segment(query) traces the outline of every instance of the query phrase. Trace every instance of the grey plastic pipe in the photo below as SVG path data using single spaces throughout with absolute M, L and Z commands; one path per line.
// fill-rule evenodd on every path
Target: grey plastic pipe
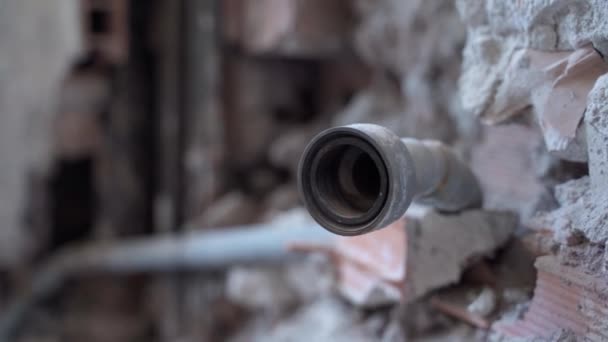
M 146 272 L 170 272 L 176 270 L 201 270 L 220 269 L 233 265 L 243 264 L 282 263 L 301 256 L 288 250 L 289 245 L 300 244 L 318 246 L 330 246 L 335 236 L 319 228 L 307 215 L 302 216 L 296 210 L 282 215 L 270 223 L 237 227 L 206 230 L 192 230 L 182 235 L 163 235 L 128 239 L 107 243 L 93 243 L 67 248 L 47 261 L 38 271 L 28 287 L 23 288 L 21 295 L 16 297 L 2 312 L 0 318 L 0 341 L 12 341 L 30 309 L 37 303 L 61 288 L 66 281 L 72 278 L 98 272 L 121 274 L 128 274 Z
M 315 137 L 306 148 L 299 164 L 298 183 L 301 196 L 306 207 L 313 218 L 323 227 L 333 233 L 346 236 L 359 235 L 385 227 L 403 216 L 413 200 L 421 203 L 430 205 L 441 211 L 454 212 L 469 208 L 479 207 L 482 201 L 480 188 L 477 179 L 465 163 L 460 160 L 450 148 L 437 141 L 424 141 L 406 138 L 402 139 L 386 128 L 371 124 L 355 124 L 326 130 Z

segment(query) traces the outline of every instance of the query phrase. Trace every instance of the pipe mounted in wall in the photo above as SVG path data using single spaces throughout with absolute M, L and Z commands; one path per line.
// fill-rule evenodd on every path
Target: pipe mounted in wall
M 403 216 L 412 201 L 430 205 L 441 211 L 454 212 L 481 205 L 481 192 L 477 179 L 468 167 L 448 147 L 437 141 L 424 141 L 406 138 L 402 139 L 386 128 L 371 124 L 355 124 L 326 130 L 314 138 L 307 147 L 300 161 L 298 179 L 300 191 L 305 205 L 312 216 L 321 226 L 334 233 L 347 236 L 359 235 L 385 227 Z

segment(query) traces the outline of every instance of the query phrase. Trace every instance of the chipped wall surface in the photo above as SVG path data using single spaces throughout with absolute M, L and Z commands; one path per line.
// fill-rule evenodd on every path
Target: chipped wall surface
M 589 273 L 588 265 L 565 265 L 553 256 L 543 256 L 537 260 L 536 265 L 539 274 L 535 291 L 535 296 L 527 312 L 522 319 L 514 322 L 498 322 L 495 326 L 496 330 L 513 337 L 526 337 L 530 338 L 541 337 L 552 341 L 552 336 L 562 329 L 567 329 L 578 337 L 584 336 L 585 340 L 594 341 L 605 341 L 608 337 L 608 327 L 605 320 L 606 304 L 606 280 L 598 274 Z
M 589 177 L 567 183 L 554 190 L 561 208 L 538 216 L 533 226 L 555 230 L 558 241 L 567 241 L 571 235 L 581 231 L 591 242 L 602 243 L 606 240 L 604 217 L 606 204 L 605 191 L 608 184 L 606 165 L 607 155 L 605 127 L 605 88 L 608 65 L 603 59 L 607 51 L 608 27 L 604 19 L 608 11 L 608 4 L 604 1 L 457 1 L 458 9 L 469 27 L 460 82 L 463 108 L 490 124 L 502 123 L 523 114 L 533 112 L 536 125 L 543 133 L 546 147 L 555 156 L 568 160 L 589 163 Z
M 561 206 L 553 211 L 540 213 L 533 221 L 535 227 L 541 228 L 547 228 L 555 231 L 555 238 L 559 241 L 565 243 L 573 236 L 580 233 L 584 234 L 585 238 L 594 243 L 605 243 L 608 239 L 608 195 L 604 192 L 599 194 L 595 193 L 600 189 L 594 189 L 591 184 L 589 176 L 570 181 L 556 186 L 555 191 L 556 198 Z
M 506 209 L 515 211 L 524 219 L 531 217 L 539 209 L 551 201 L 552 196 L 550 191 L 543 183 L 535 170 L 540 170 L 547 161 L 543 158 L 544 146 L 541 133 L 529 126 L 512 124 L 499 126 L 485 127 L 483 137 L 473 146 L 471 154 L 471 165 L 480 182 L 484 196 L 484 207 L 491 209 Z
M 478 28 L 489 23 L 495 33 L 502 36 L 512 36 L 529 47 L 544 50 L 572 50 L 587 43 L 591 42 L 602 51 L 607 41 L 608 23 L 604 20 L 608 11 L 608 4 L 602 0 L 575 0 L 571 1 L 551 0 L 513 1 L 508 2 L 495 0 L 483 1 L 476 0 L 474 1 L 459 1 L 459 6 L 463 11 L 466 21 Z M 485 2 L 485 12 L 483 8 L 481 2 Z
M 489 123 L 497 123 L 532 109 L 543 131 L 549 150 L 563 158 L 575 161 L 586 161 L 585 147 L 575 137 L 575 132 L 584 112 L 587 95 L 598 77 L 607 72 L 608 68 L 602 60 L 608 46 L 608 27 L 603 19 L 608 11 L 608 4 L 603 1 L 574 1 L 458 1 L 458 7 L 468 26 L 468 37 L 464 52 L 463 70 L 460 82 L 463 106 L 467 112 L 472 113 Z
M 356 305 L 370 307 L 401 302 L 411 302 L 426 295 L 436 289 L 458 283 L 465 269 L 479 259 L 490 256 L 508 241 L 516 226 L 516 217 L 508 213 L 482 210 L 471 210 L 455 215 L 443 215 L 421 207 L 416 214 L 412 213 L 381 230 L 355 237 L 341 237 L 337 239 L 333 255 L 337 268 L 338 286 L 343 295 Z
M 51 1 L 21 0 L 5 0 L 0 3 L 0 156 L 2 160 L 0 166 L 0 265 L 6 266 L 21 261 L 27 249 L 26 245 L 32 233 L 31 228 L 32 223 L 25 220 L 27 209 L 36 210 L 35 206 L 41 203 L 40 193 L 34 198 L 27 198 L 33 192 L 27 189 L 41 181 L 40 176 L 47 169 L 51 150 L 49 145 L 54 106 L 54 97 L 70 60 L 79 49 L 77 10 L 76 2 L 72 0 Z
M 533 219 L 528 222 L 532 229 L 549 232 L 555 245 L 545 253 L 554 254 L 537 259 L 538 275 L 534 297 L 526 314 L 517 323 L 502 321 L 494 325 L 494 329 L 511 338 L 559 340 L 605 340 L 605 269 L 601 266 L 608 236 L 606 223 L 608 216 L 608 144 L 606 102 L 608 35 L 608 2 L 597 0 L 535 0 L 529 1 L 457 0 L 457 6 L 468 28 L 460 86 L 464 110 L 490 124 L 515 123 L 527 125 L 530 131 L 540 130 L 546 149 L 552 156 L 565 160 L 588 163 L 588 171 L 552 188 L 558 208 L 531 207 Z M 484 179 L 492 169 L 486 160 L 491 150 L 482 146 L 473 150 L 473 160 Z M 526 139 L 517 134 L 503 141 L 503 146 L 532 146 L 534 133 Z M 539 180 L 524 176 L 511 181 L 515 190 L 523 183 L 529 184 L 525 189 L 533 193 L 531 186 Z M 490 182 L 486 189 L 501 190 Z M 536 155 L 543 158 L 547 157 L 545 152 Z M 493 191 L 492 198 L 500 191 Z
M 600 194 L 605 191 L 608 186 L 608 75 L 604 75 L 598 79 L 589 96 L 589 103 L 585 118 L 585 127 L 588 149 L 589 171 L 592 185 Z
M 458 282 L 461 276 L 462 269 L 477 258 L 489 255 L 509 239 L 516 225 L 515 217 L 507 213 L 471 210 L 462 213 L 457 216 L 446 216 L 431 212 L 419 221 L 419 226 L 408 231 L 408 235 L 411 240 L 410 245 L 408 259 L 409 274 L 407 276 L 411 282 L 411 288 L 407 290 L 412 298 L 422 295 L 431 289 Z
M 457 6 L 468 28 L 460 86 L 463 108 L 469 113 L 477 116 L 487 123 L 497 124 L 516 119 L 523 114 L 532 113 L 537 127 L 542 131 L 547 150 L 556 157 L 577 162 L 589 162 L 592 189 L 606 189 L 608 179 L 604 176 L 606 150 L 603 129 L 603 112 L 605 96 L 605 75 L 608 71 L 608 64 L 603 60 L 608 46 L 608 26 L 604 19 L 608 11 L 608 2 L 586 0 L 576 1 L 481 1 L 457 1 Z M 599 211 L 592 208 L 590 204 L 582 207 L 566 209 L 551 215 L 551 223 L 568 231 L 579 230 L 591 233 L 591 241 L 603 241 L 599 227 L 593 227 L 592 222 L 600 222 Z M 594 194 L 589 193 L 584 202 L 595 203 L 592 207 L 602 207 L 602 201 L 597 198 L 589 198 Z M 574 205 L 559 201 L 562 207 Z

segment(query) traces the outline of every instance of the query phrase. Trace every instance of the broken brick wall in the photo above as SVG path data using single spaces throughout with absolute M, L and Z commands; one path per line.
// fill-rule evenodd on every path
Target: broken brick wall
M 598 300 L 605 292 L 605 270 L 600 267 L 581 269 L 580 264 L 595 265 L 604 251 L 607 238 L 605 213 L 607 208 L 606 187 L 606 89 L 608 26 L 604 19 L 608 13 L 608 4 L 604 1 L 585 0 L 577 1 L 481 1 L 457 1 L 458 9 L 467 25 L 467 34 L 460 88 L 465 111 L 494 126 L 485 131 L 500 133 L 487 136 L 490 141 L 500 139 L 501 131 L 516 130 L 503 137 L 502 147 L 479 152 L 473 162 L 481 173 L 492 173 L 494 178 L 500 174 L 500 168 L 491 167 L 486 160 L 514 146 L 532 151 L 535 157 L 525 161 L 536 173 L 537 198 L 546 200 L 528 201 L 523 223 L 536 231 L 543 231 L 551 237 L 553 248 L 544 252 L 556 255 L 537 261 L 539 276 L 530 309 L 520 323 L 500 325 L 507 328 L 501 331 L 509 336 L 552 338 L 561 329 L 569 329 L 580 337 L 605 340 L 606 328 L 596 322 L 601 315 L 586 308 L 591 301 L 602 307 L 603 299 Z M 512 196 L 531 196 L 533 191 L 531 178 L 524 176 L 502 181 L 513 190 L 502 193 Z M 589 277 L 592 289 L 582 285 L 581 290 L 568 289 L 570 304 L 562 308 L 559 299 L 562 284 L 571 284 L 569 277 Z M 493 191 L 493 203 L 500 202 Z M 490 178 L 485 184 L 492 189 Z M 578 321 L 572 317 L 586 317 Z
M 503 146 L 509 141 L 514 145 L 531 144 L 527 148 L 537 155 L 527 162 L 552 193 L 553 186 L 561 182 L 587 175 L 585 162 L 589 161 L 589 173 L 595 188 L 600 189 L 606 186 L 602 179 L 604 172 L 601 125 L 603 93 L 603 76 L 608 70 L 604 60 L 608 30 L 602 18 L 608 10 L 606 3 L 601 1 L 527 1 L 505 2 L 481 1 L 457 1 L 458 9 L 467 25 L 468 36 L 465 48 L 460 88 L 463 109 L 488 124 L 507 125 L 514 123 L 527 127 L 528 133 L 511 133 L 511 138 L 505 139 Z M 558 204 L 546 202 L 528 212 L 528 217 L 537 210 L 546 211 Z M 488 132 L 504 130 L 498 126 L 489 128 Z M 496 140 L 498 135 L 489 133 L 487 139 Z M 519 188 L 520 182 L 512 181 L 512 187 Z

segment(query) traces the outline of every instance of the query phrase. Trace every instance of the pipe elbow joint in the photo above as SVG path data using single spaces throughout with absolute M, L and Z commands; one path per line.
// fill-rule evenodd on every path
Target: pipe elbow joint
M 359 235 L 385 227 L 403 216 L 413 200 L 428 204 L 445 211 L 456 211 L 481 204 L 481 192 L 476 178 L 466 165 L 461 161 L 445 146 L 437 142 L 420 141 L 412 139 L 402 139 L 386 128 L 371 124 L 355 124 L 325 130 L 312 139 L 306 148 L 300 161 L 298 173 L 298 187 L 305 206 L 313 218 L 326 229 L 337 234 L 347 236 Z

